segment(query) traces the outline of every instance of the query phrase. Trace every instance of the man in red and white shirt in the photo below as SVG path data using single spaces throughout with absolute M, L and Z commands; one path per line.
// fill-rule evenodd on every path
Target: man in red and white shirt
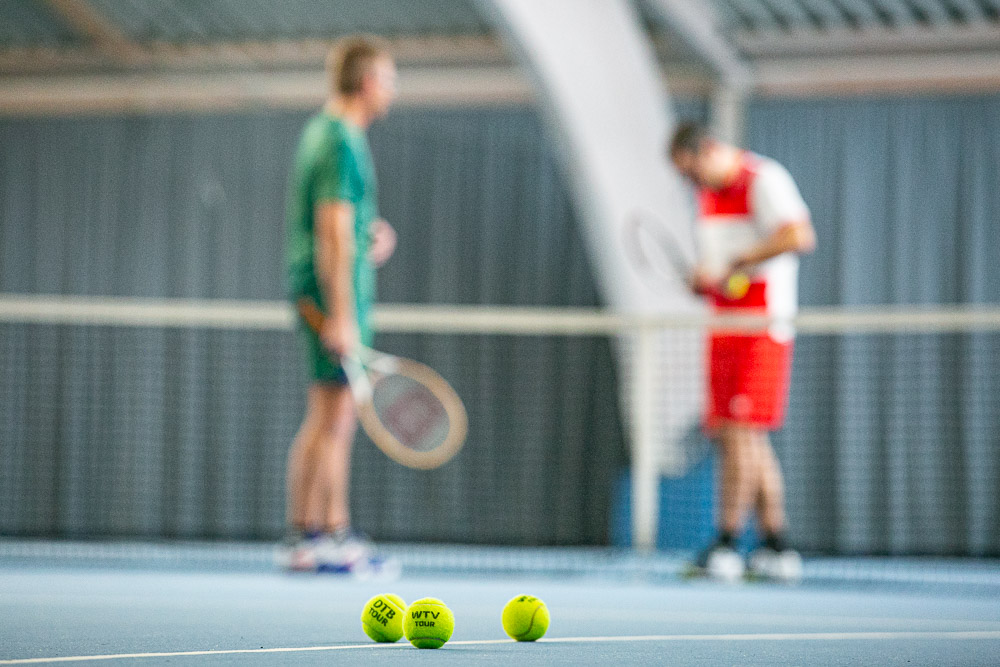
M 750 556 L 749 567 L 755 575 L 775 579 L 792 580 L 801 576 L 801 558 L 786 545 L 783 480 L 768 434 L 782 426 L 788 396 L 794 332 L 791 321 L 797 310 L 798 255 L 815 249 L 815 235 L 808 210 L 789 172 L 775 161 L 715 140 L 700 125 L 686 124 L 678 128 L 670 145 L 670 158 L 680 174 L 697 186 L 699 263 L 692 279 L 693 290 L 707 297 L 717 313 L 764 315 L 772 322 L 766 331 L 712 330 L 709 341 L 708 390 L 705 426 L 720 451 L 720 520 L 718 540 L 701 555 L 697 564 L 710 575 L 724 579 L 741 578 L 745 567 L 734 545 L 752 506 L 755 510 L 763 535 L 763 546 Z

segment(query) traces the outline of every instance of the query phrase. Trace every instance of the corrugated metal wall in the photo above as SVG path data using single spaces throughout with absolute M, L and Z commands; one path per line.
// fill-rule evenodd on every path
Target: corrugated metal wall
M 302 413 L 303 375 L 293 334 L 4 326 L 0 329 L 0 531 L 7 534 L 274 537 L 282 531 L 284 456 Z M 283 215 L 286 174 L 305 113 L 250 114 L 0 121 L 0 145 L 5 146 L 0 171 L 0 290 L 8 292 L 256 299 L 283 298 Z M 469 406 L 473 427 L 467 447 L 452 464 L 430 474 L 401 469 L 369 445 L 357 448 L 353 492 L 357 524 L 379 538 L 517 543 L 603 543 L 606 539 L 612 477 L 624 455 L 608 342 L 385 336 L 378 345 L 420 357 L 453 380 Z M 379 171 L 383 213 L 399 231 L 399 252 L 380 275 L 382 301 L 597 306 L 596 292 L 569 205 L 537 115 L 530 110 L 441 112 L 401 110 L 371 131 Z
M 281 530 L 284 454 L 301 412 L 300 364 L 292 335 L 109 330 L 61 331 L 5 326 L 0 329 L 0 531 L 10 534 L 272 537 Z M 283 196 L 287 165 L 304 113 L 1 121 L 0 137 L 0 287 L 3 291 L 280 299 Z M 785 466 L 794 539 L 802 548 L 832 552 L 982 554 L 1000 553 L 999 343 L 996 336 L 867 337 L 799 339 L 788 427 L 775 439 Z M 788 165 L 813 210 L 821 249 L 802 263 L 802 305 L 900 303 L 997 303 L 1000 292 L 996 166 L 1000 161 L 1000 97 L 826 101 L 762 101 L 752 104 L 747 133 L 751 147 Z M 427 359 L 455 380 L 475 416 L 470 445 L 452 465 L 430 475 L 399 469 L 370 446 L 357 449 L 355 499 L 358 523 L 377 537 L 520 543 L 602 543 L 606 538 L 612 481 L 624 459 L 611 354 L 601 341 L 412 338 L 385 336 L 380 344 Z M 532 111 L 399 111 L 372 132 L 386 215 L 400 229 L 400 254 L 383 271 L 381 296 L 386 301 L 574 305 L 598 304 L 571 210 L 538 119 Z

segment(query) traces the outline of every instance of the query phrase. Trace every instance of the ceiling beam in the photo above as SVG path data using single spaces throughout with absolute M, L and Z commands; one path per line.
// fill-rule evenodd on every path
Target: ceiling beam
M 874 6 L 870 0 L 838 0 L 837 4 L 846 14 L 855 25 L 871 25 L 873 26 L 884 25 L 884 19 L 880 17 Z M 840 11 L 827 0 L 818 0 L 821 2 L 825 2 L 833 7 L 835 11 Z
M 758 0 L 728 0 L 728 3 L 743 16 L 747 17 L 755 29 L 780 29 L 781 27 L 772 11 Z
M 950 0 L 951 4 L 960 12 L 965 20 L 971 22 L 985 21 L 988 20 L 986 12 L 983 6 L 976 0 Z
M 835 96 L 869 94 L 960 93 L 994 92 L 1000 90 L 1000 50 L 980 53 L 937 53 L 915 54 L 830 56 L 766 59 L 756 61 L 757 91 L 761 96 Z
M 15 77 L 0 79 L 0 115 L 66 115 L 104 113 L 122 114 L 135 113 L 209 112 L 255 108 L 300 109 L 319 108 L 327 95 L 327 80 L 322 68 L 303 71 L 269 72 L 107 74 Z M 530 81 L 516 67 L 474 68 L 400 68 L 397 103 L 402 106 L 446 107 L 523 105 L 532 103 L 534 92 Z
M 736 38 L 736 43 L 752 60 L 790 56 L 846 55 L 992 50 L 1000 48 L 1000 25 L 986 23 L 932 27 L 914 24 L 898 28 L 876 28 L 860 29 L 844 28 L 829 30 L 800 30 L 778 33 L 758 33 L 740 32 Z
M 920 13 L 930 22 L 935 25 L 940 26 L 946 25 L 953 22 L 951 17 L 941 0 L 908 0 L 909 3 L 915 6 Z
M 916 20 L 912 7 L 906 4 L 904 0 L 873 0 L 880 10 L 890 17 L 893 25 L 898 26 L 908 25 L 915 22 Z
M 725 85 L 738 89 L 748 89 L 752 84 L 753 78 L 752 71 L 726 38 L 719 32 L 711 6 L 704 0 L 647 0 L 648 4 L 673 31 L 698 54 L 699 58 L 706 62 L 723 81 Z
M 824 28 L 838 28 L 843 26 L 847 23 L 844 15 L 836 5 L 827 0 L 799 0 L 800 4 L 812 14 Z M 807 25 L 809 24 L 803 22 L 800 26 Z
M 104 113 L 166 113 L 182 111 L 209 112 L 254 108 L 313 109 L 322 103 L 327 85 L 322 68 L 277 72 L 217 72 L 131 73 L 87 75 L 0 77 L 0 115 L 62 115 Z M 1000 92 L 1000 50 L 986 53 L 894 55 L 761 59 L 757 65 L 757 95 L 761 97 L 794 97 L 951 92 Z M 466 107 L 534 104 L 534 85 L 519 67 L 401 67 L 399 105 L 415 107 Z M 718 92 L 717 84 L 701 72 L 682 65 L 665 67 L 667 83 L 674 95 L 706 98 Z
M 321 106 L 326 94 L 326 77 L 321 67 L 303 70 L 268 72 L 195 73 L 191 72 L 29 76 L 0 78 L 0 115 L 72 115 L 102 113 L 115 114 L 228 111 L 253 108 L 308 109 Z M 397 104 L 406 107 L 486 107 L 531 105 L 535 103 L 534 82 L 517 66 L 490 67 L 400 67 Z M 707 97 L 712 91 L 712 82 L 699 72 L 679 64 L 665 70 L 672 92 L 682 97 Z
M 794 26 L 795 25 L 806 25 L 810 23 L 811 19 L 808 12 L 804 9 L 800 3 L 794 2 L 768 2 L 764 0 L 764 3 L 769 11 L 778 19 L 780 25 Z
M 110 59 L 106 52 L 93 48 L 70 48 L 36 47 L 0 49 L 0 74 L 36 74 L 107 70 L 111 66 L 116 69 L 205 70 L 216 68 L 268 68 L 321 66 L 327 53 L 336 40 L 309 39 L 265 42 L 223 42 L 208 44 L 179 44 L 156 42 L 144 44 L 126 60 L 119 58 Z M 488 36 L 432 36 L 398 37 L 387 40 L 394 57 L 401 66 L 492 66 L 509 65 L 511 61 L 504 46 L 495 38 Z
M 91 44 L 93 49 L 102 56 L 118 64 L 129 65 L 143 64 L 147 58 L 144 50 L 119 29 L 82 0 L 43 0 L 79 37 Z

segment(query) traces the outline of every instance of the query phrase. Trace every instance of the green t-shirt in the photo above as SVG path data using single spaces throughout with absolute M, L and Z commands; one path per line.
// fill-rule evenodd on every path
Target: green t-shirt
M 315 271 L 315 210 L 320 203 L 338 201 L 350 203 L 354 210 L 355 259 L 352 271 L 354 292 L 357 303 L 359 326 L 366 329 L 370 310 L 375 298 L 375 268 L 367 257 L 371 241 L 371 226 L 377 215 L 377 186 L 374 165 L 364 130 L 322 111 L 310 119 L 304 128 L 296 154 L 289 190 L 287 213 L 287 243 L 286 252 L 292 300 L 305 296 L 313 297 L 323 310 L 327 310 Z

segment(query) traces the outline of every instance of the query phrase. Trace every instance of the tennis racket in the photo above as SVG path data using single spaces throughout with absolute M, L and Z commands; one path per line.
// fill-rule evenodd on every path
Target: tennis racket
M 368 436 L 388 457 L 405 466 L 418 469 L 431 469 L 439 467 L 454 457 L 463 446 L 467 432 L 467 413 L 460 398 L 448 382 L 430 367 L 415 361 L 360 346 L 352 354 L 341 357 L 341 363 L 357 408 L 359 420 Z M 318 334 L 323 328 L 326 317 L 311 299 L 299 299 L 297 309 L 309 327 Z
M 693 283 L 694 259 L 687 256 L 679 239 L 662 220 L 647 211 L 637 210 L 627 218 L 623 230 L 624 246 L 631 264 L 650 286 L 658 289 L 663 287 L 664 283 L 684 286 L 690 290 Z M 746 295 L 750 286 L 749 276 L 741 271 L 730 275 L 718 288 L 717 292 L 730 300 L 740 299 Z

